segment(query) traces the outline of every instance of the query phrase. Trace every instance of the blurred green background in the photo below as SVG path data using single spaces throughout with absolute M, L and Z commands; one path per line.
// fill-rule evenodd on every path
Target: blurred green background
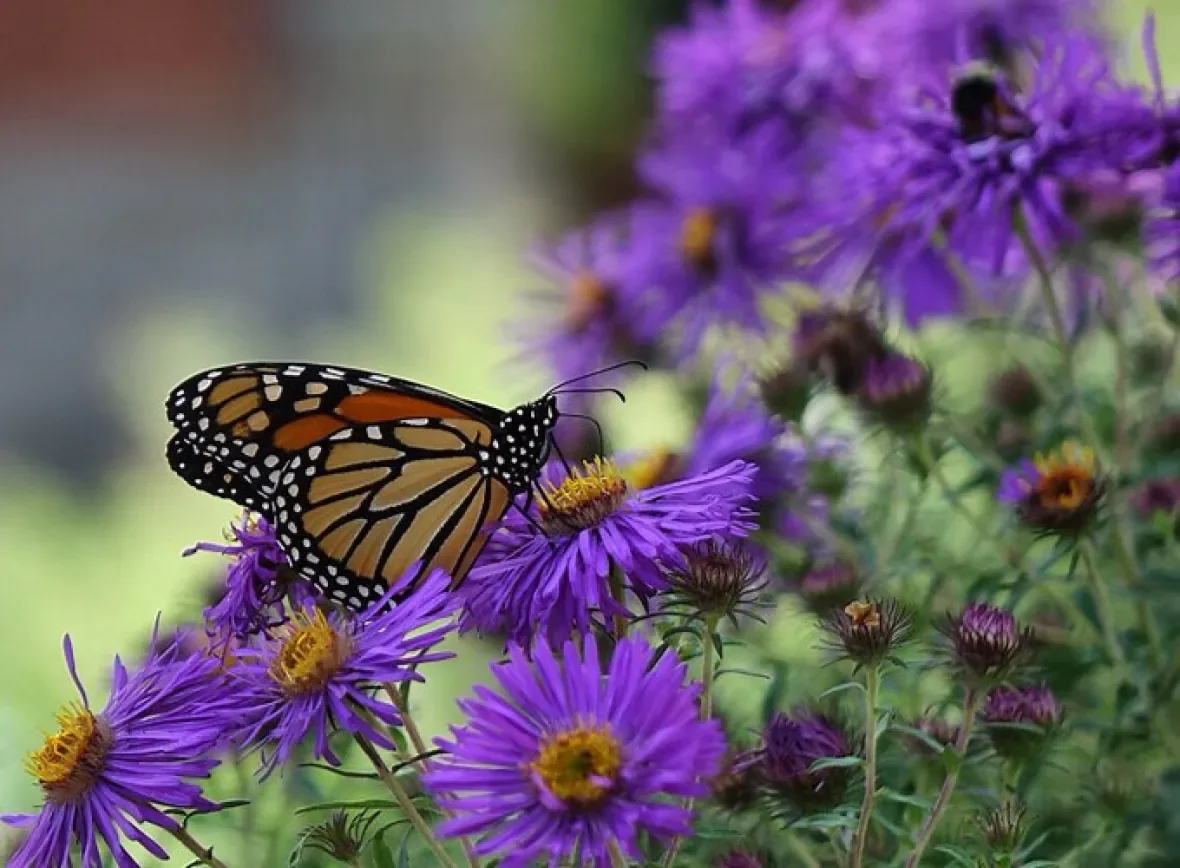
M 71 633 L 92 698 L 103 695 L 112 656 L 137 657 L 158 611 L 167 625 L 191 619 L 223 566 L 213 556 L 179 557 L 194 540 L 218 538 L 236 510 L 171 478 L 161 454 L 168 433 L 160 402 L 173 384 L 199 368 L 245 359 L 283 358 L 331 361 L 395 373 L 495 404 L 513 404 L 533 394 L 546 375 L 513 365 L 504 328 L 524 311 L 519 294 L 538 285 L 520 261 L 525 246 L 635 192 L 627 158 L 641 135 L 645 101 L 644 53 L 653 31 L 683 13 L 679 2 L 556 4 L 530 0 L 477 5 L 460 0 L 364 0 L 336 5 L 258 0 L 115 0 L 99 16 L 65 0 L 21 0 L 8 5 L 0 47 L 0 388 L 0 662 L 0 812 L 30 809 L 39 795 L 21 764 L 73 690 L 62 663 L 61 635 Z M 494 648 L 462 639 L 457 660 L 437 668 L 418 698 L 428 731 L 454 718 L 453 698 L 481 676 Z M 621 447 L 683 437 L 688 422 L 657 384 L 633 391 L 618 419 Z M 1168 0 L 1155 11 L 1166 80 L 1180 83 L 1180 5 Z M 1146 0 L 1120 0 L 1117 15 L 1134 73 L 1143 75 L 1137 36 Z

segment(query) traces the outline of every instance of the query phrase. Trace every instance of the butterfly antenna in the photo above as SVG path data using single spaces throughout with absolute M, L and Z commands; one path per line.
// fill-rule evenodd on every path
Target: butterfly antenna
M 639 360 L 627 360 L 563 381 L 550 388 L 545 394 L 546 397 L 557 393 L 566 386 L 608 373 L 628 367 L 636 366 L 646 371 L 649 367 L 646 363 Z
M 620 389 L 612 387 L 599 387 L 597 388 L 584 388 L 564 389 L 551 393 L 554 395 L 577 394 L 596 394 L 611 393 L 618 397 L 624 404 L 626 400 L 625 395 Z
M 573 413 L 563 413 L 562 416 L 581 419 L 588 421 L 595 428 L 598 440 L 598 454 L 604 454 L 604 448 L 605 444 L 603 430 L 598 420 L 591 416 L 583 414 Z
M 567 475 L 573 475 L 573 471 L 555 438 L 551 438 L 550 443 L 553 449 L 557 454 L 565 470 Z

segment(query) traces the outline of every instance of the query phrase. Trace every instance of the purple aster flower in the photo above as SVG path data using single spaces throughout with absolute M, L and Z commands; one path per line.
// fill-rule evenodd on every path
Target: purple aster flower
M 1017 666 L 1024 663 L 1032 653 L 1034 640 L 1031 631 L 1019 624 L 1011 612 L 982 603 L 969 603 L 960 614 L 951 616 L 938 629 L 949 639 L 951 661 L 961 672 L 979 679 L 1001 678 Z
M 572 232 L 553 245 L 535 250 L 529 258 L 534 268 L 557 288 L 556 292 L 529 294 L 529 305 L 544 311 L 520 338 L 527 352 L 542 357 L 559 379 L 564 380 L 601 369 L 622 359 L 648 357 L 671 311 L 656 308 L 659 297 L 622 279 L 629 247 L 626 237 L 626 215 L 608 214 L 582 230 Z
M 1144 231 L 1144 241 L 1149 259 L 1156 275 L 1168 282 L 1180 282 L 1180 160 L 1171 166 L 1163 176 L 1161 193 L 1150 209 Z
M 414 592 L 391 608 L 388 604 L 413 584 L 417 570 L 413 568 L 364 612 L 356 616 L 328 613 L 306 604 L 258 647 L 239 650 L 230 673 L 239 708 L 246 710 L 247 718 L 238 735 L 242 748 L 273 748 L 272 754 L 263 757 L 262 770 L 265 776 L 287 760 L 308 734 L 313 734 L 315 755 L 334 765 L 339 762 L 327 743 L 333 729 L 360 735 L 387 749 L 395 749 L 380 725 L 401 726 L 401 719 L 393 705 L 376 699 L 371 691 L 380 685 L 423 680 L 413 666 L 452 657 L 450 652 L 431 651 L 454 627 L 452 621 L 428 630 L 422 629 L 454 614 L 458 601 L 448 592 L 449 576 L 437 569 L 419 583 Z
M 763 735 L 762 779 L 771 791 L 784 797 L 791 806 L 806 812 L 830 807 L 842 801 L 849 779 L 849 768 L 830 767 L 814 771 L 810 767 L 820 759 L 848 756 L 851 750 L 847 737 L 835 723 L 823 715 L 804 710 L 791 714 L 777 713 L 766 726 Z
M 536 645 L 529 660 L 522 648 L 511 647 L 508 660 L 491 667 L 503 693 L 476 686 L 474 698 L 459 701 L 468 721 L 437 743 L 446 752 L 423 777 L 424 786 L 455 816 L 439 825 L 440 834 L 474 836 L 476 855 L 499 855 L 505 868 L 542 862 L 555 865 L 579 852 L 585 864 L 606 868 L 611 864 L 608 849 L 614 843 L 631 858 L 641 857 L 637 839 L 641 831 L 661 840 L 691 834 L 691 811 L 679 800 L 707 795 L 707 780 L 718 772 L 725 745 L 719 722 L 699 719 L 697 685 L 685 686 L 686 667 L 672 655 L 656 655 L 642 639 L 622 638 L 605 668 L 599 661 L 595 642 L 586 640 L 582 656 L 572 642 L 565 643 L 560 658 L 543 642 Z
M 907 47 L 917 65 L 944 70 L 965 58 L 987 60 L 1007 70 L 1017 71 L 1021 55 L 1041 46 L 1045 41 L 1056 41 L 1068 34 L 1087 32 L 1092 38 L 1098 34 L 1097 5 L 1093 0 L 953 0 L 932 4 L 919 0 L 894 0 L 890 7 L 890 19 L 897 23 L 896 39 L 908 43 Z
M 844 561 L 833 562 L 813 567 L 801 579 L 798 590 L 800 595 L 811 611 L 820 616 L 825 615 L 833 609 L 842 608 L 858 599 L 864 582 L 854 566 Z
M 205 610 L 204 615 L 210 635 L 222 641 L 240 640 L 262 632 L 285 621 L 289 604 L 297 605 L 313 596 L 312 589 L 286 568 L 287 560 L 267 520 L 245 511 L 237 524 L 231 524 L 227 534 L 227 544 L 199 543 L 186 550 L 183 555 L 188 556 L 200 551 L 214 552 L 231 557 L 231 562 L 226 572 L 224 591 L 219 600 Z
M 863 116 L 865 104 L 879 87 L 883 60 L 876 34 L 874 15 L 861 15 L 855 5 L 837 0 L 804 0 L 787 14 L 769 11 L 753 0 L 731 0 L 717 7 L 700 2 L 693 5 L 689 26 L 664 32 L 653 51 L 653 71 L 658 83 L 657 101 L 660 122 L 672 129 L 687 129 L 691 133 L 744 130 L 765 122 L 784 126 L 795 140 L 847 118 Z
M 1070 534 L 1084 530 L 1094 516 L 1106 492 L 1106 482 L 1099 472 L 1093 450 L 1068 440 L 1058 450 L 1024 461 L 1016 467 L 1005 471 L 997 494 L 1000 500 L 1014 504 L 1021 520 L 1033 530 L 1043 533 Z
M 711 326 L 731 326 L 762 333 L 770 326 L 763 309 L 765 296 L 776 289 L 792 274 L 789 242 L 797 232 L 790 220 L 793 199 L 799 195 L 796 175 L 782 170 L 778 130 L 767 129 L 749 133 L 736 142 L 721 144 L 695 139 L 669 140 L 640 158 L 639 172 L 664 199 L 636 206 L 632 211 L 630 248 L 624 280 L 637 290 L 650 292 L 656 311 L 674 311 L 675 346 L 683 356 L 694 352 Z
M 839 251 L 872 234 L 881 250 L 900 261 L 920 262 L 938 237 L 972 275 L 985 275 L 987 283 L 964 282 L 951 298 L 933 299 L 947 289 L 940 280 L 900 289 L 908 313 L 911 292 L 921 293 L 916 310 L 938 312 L 986 302 L 1011 280 L 1026 275 L 1028 261 L 1014 229 L 1013 210 L 1018 208 L 1031 236 L 1047 257 L 1078 238 L 1079 232 L 1061 202 L 1066 185 L 1103 169 L 1121 170 L 1122 156 L 1103 145 L 1105 102 L 1119 98 L 1119 88 L 1109 74 L 1105 58 L 1090 41 L 1078 37 L 1053 46 L 1038 62 L 1028 91 L 1016 95 L 999 75 L 979 66 L 966 68 L 951 85 L 924 87 L 915 105 L 890 104 L 876 128 L 848 130 L 842 146 L 850 151 L 834 160 L 826 196 L 855 215 L 852 222 L 818 226 L 819 247 Z M 832 255 L 820 255 L 819 267 Z
M 679 481 L 632 491 L 612 461 L 597 459 L 556 483 L 552 471 L 535 508 L 536 519 L 510 513 L 493 536 L 462 587 L 466 605 L 461 628 L 505 634 L 522 645 L 536 632 L 558 645 L 574 633 L 586 633 L 594 617 L 629 616 L 629 610 L 610 593 L 611 571 L 620 573 L 629 591 L 642 601 L 669 586 L 661 566 L 680 561 L 682 549 L 714 539 L 745 535 L 752 528 L 749 490 L 755 467 L 740 461 Z
M 140 826 L 147 823 L 169 831 L 179 826 L 162 808 L 212 810 L 218 806 L 203 797 L 193 779 L 206 778 L 219 761 L 215 753 L 223 744 L 227 722 L 241 711 L 215 658 L 202 655 L 180 655 L 175 645 L 149 656 L 138 670 L 130 672 L 117 657 L 114 663 L 110 699 L 101 711 L 93 710 L 76 672 L 72 643 L 67 635 L 64 642 L 66 664 L 83 701 L 62 707 L 57 716 L 58 730 L 30 755 L 26 766 L 43 791 L 44 804 L 36 815 L 5 815 L 3 822 L 28 830 L 25 838 L 7 864 L 12 868 L 43 868 L 73 864 L 70 853 L 76 846 L 83 868 L 101 868 L 104 847 L 120 868 L 134 868 L 138 864 L 123 845 L 123 838 L 134 842 L 162 860 L 168 855 Z
M 1006 758 L 1026 757 L 1043 746 L 1045 736 L 1060 722 L 1061 710 L 1058 700 L 1045 684 L 1018 687 L 995 687 L 988 693 L 983 714 L 988 736 L 997 753 Z

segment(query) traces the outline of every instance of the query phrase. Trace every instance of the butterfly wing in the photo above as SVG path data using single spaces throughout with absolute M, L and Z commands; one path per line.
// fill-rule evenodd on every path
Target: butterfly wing
M 294 457 L 285 465 L 273 495 L 277 534 L 295 569 L 325 594 L 353 608 L 361 608 L 381 593 L 417 561 L 424 575 L 436 566 L 448 571 L 458 585 L 483 546 L 490 525 L 502 518 L 513 497 L 505 483 L 489 472 L 489 451 L 493 430 L 481 421 L 451 418 L 416 418 L 341 429 Z
M 166 457 L 171 469 L 197 489 L 215 496 L 229 499 L 243 507 L 263 514 L 269 521 L 272 517 L 268 498 L 249 477 L 223 463 L 215 456 L 203 453 L 189 440 L 178 433 L 169 440 L 166 449 Z
M 168 418 L 195 455 L 206 458 L 204 462 L 194 461 L 178 446 L 169 446 L 169 461 L 174 470 L 193 486 L 252 508 L 272 497 L 282 467 L 291 457 L 339 432 L 358 426 L 411 418 L 479 421 L 492 426 L 504 417 L 500 410 L 412 382 L 362 370 L 306 363 L 256 362 L 206 370 L 185 380 L 171 392 L 166 402 Z M 233 486 L 223 480 L 227 473 L 242 479 Z M 214 473 L 205 472 L 205 465 L 212 463 Z M 210 483 L 213 476 L 224 481 Z

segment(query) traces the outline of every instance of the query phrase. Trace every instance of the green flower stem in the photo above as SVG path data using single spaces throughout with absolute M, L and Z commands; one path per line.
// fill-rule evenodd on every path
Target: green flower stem
M 865 677 L 865 716 L 866 738 L 865 763 L 865 790 L 860 810 L 858 828 L 854 840 L 850 868 L 862 868 L 875 798 L 877 758 L 877 729 L 876 720 L 880 673 L 880 665 L 874 664 L 866 668 Z
M 1092 545 L 1089 540 L 1082 540 L 1079 545 L 1081 558 L 1086 568 L 1087 576 L 1093 594 L 1099 622 L 1101 626 L 1107 651 L 1113 663 L 1120 667 L 1125 666 L 1125 660 L 1115 627 L 1110 601 L 1106 586 L 1097 569 L 1096 561 Z
M 427 746 L 415 721 L 410 713 L 408 705 L 408 691 L 406 697 L 407 701 L 403 702 L 400 692 L 395 683 L 385 683 L 384 689 L 402 719 L 403 727 L 417 756 L 422 758 L 427 752 Z M 479 868 L 479 859 L 475 856 L 472 843 L 467 836 L 461 836 L 460 840 L 468 868 Z M 428 768 L 428 761 L 424 759 L 419 759 L 424 769 Z M 444 811 L 445 815 L 450 816 L 450 812 Z
M 713 700 L 713 686 L 715 678 L 715 657 L 714 638 L 717 622 L 716 617 L 711 617 L 706 620 L 706 627 L 703 637 L 702 660 L 702 690 L 700 700 L 700 713 L 702 721 L 712 718 Z M 664 868 L 671 868 L 682 844 L 682 838 L 676 837 L 669 845 L 663 864 Z M 690 798 L 684 805 L 691 815 L 694 803 Z
M 796 856 L 804 868 L 822 868 L 822 865 L 812 852 L 808 844 L 797 835 L 789 832 L 786 836 L 786 844 Z
M 377 750 L 367 738 L 359 734 L 354 734 L 355 740 L 372 763 L 386 786 L 394 797 L 406 818 L 417 831 L 438 859 L 439 864 L 447 868 L 458 868 L 434 833 L 432 829 L 422 816 L 401 784 L 387 766 Z
M 178 823 L 176 827 L 168 830 L 172 836 L 194 855 L 199 863 L 212 868 L 228 868 L 223 862 L 213 855 L 212 849 L 206 847 L 196 840 L 189 831 Z
M 913 849 L 904 864 L 904 868 L 916 868 L 932 838 L 935 830 L 947 808 L 954 791 L 966 754 L 981 693 L 974 687 L 968 687 L 963 706 L 963 718 L 958 736 L 954 744 L 956 755 L 956 762 L 952 769 L 948 771 L 935 801 L 923 823 Z

